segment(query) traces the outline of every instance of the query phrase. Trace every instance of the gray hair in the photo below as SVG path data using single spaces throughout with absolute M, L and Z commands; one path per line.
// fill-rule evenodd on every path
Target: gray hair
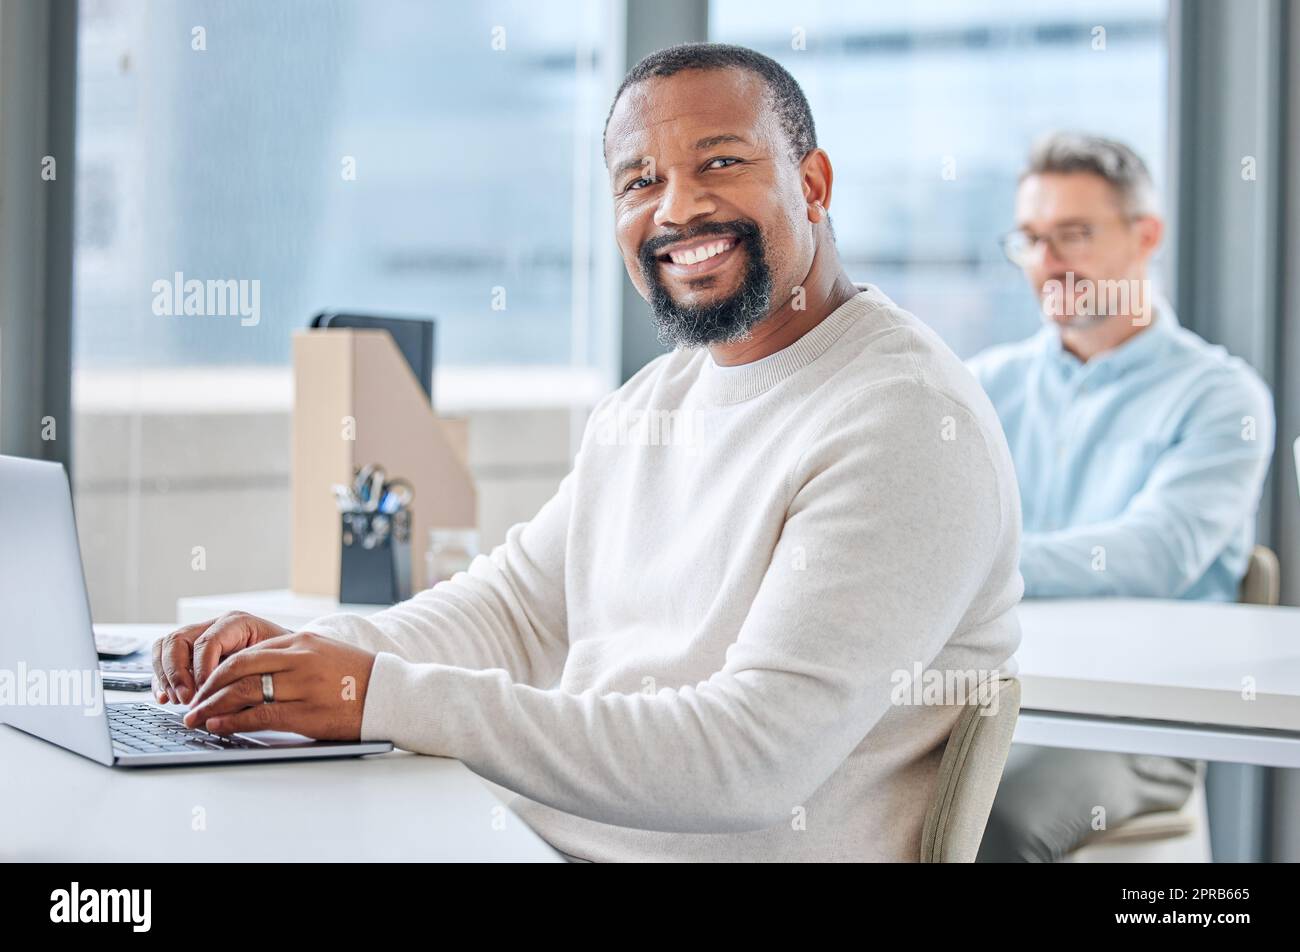
M 1091 173 L 1102 178 L 1111 186 L 1124 213 L 1131 216 L 1158 215 L 1160 203 L 1149 169 L 1137 153 L 1121 142 L 1104 137 L 1072 132 L 1053 132 L 1038 140 L 1031 149 L 1027 166 L 1020 176 L 1020 180 L 1035 174 Z

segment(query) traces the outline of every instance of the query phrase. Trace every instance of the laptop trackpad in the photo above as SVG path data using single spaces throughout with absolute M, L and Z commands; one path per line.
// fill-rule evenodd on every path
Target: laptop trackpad
M 233 736 L 267 747 L 279 747 L 298 746 L 315 743 L 314 739 L 297 733 L 267 730 L 265 731 L 243 732 L 236 732 Z

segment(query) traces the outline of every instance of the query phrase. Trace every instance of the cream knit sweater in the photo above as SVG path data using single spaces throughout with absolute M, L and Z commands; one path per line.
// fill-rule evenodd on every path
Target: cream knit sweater
M 543 837 L 568 855 L 591 860 L 913 860 L 918 856 L 921 826 L 956 706 L 916 702 L 922 692 L 901 686 L 917 672 L 1012 673 L 1018 640 L 1020 513 L 1012 463 L 995 414 L 972 376 L 931 331 L 868 284 L 859 293 L 787 349 L 746 365 L 718 367 L 706 349 L 679 350 L 658 358 L 598 405 L 588 423 L 573 470 L 532 521 L 510 528 L 505 542 L 454 578 L 374 616 L 330 615 L 304 628 L 379 651 L 365 701 L 362 735 L 422 753 L 459 758 L 477 773 L 522 795 L 511 806 Z

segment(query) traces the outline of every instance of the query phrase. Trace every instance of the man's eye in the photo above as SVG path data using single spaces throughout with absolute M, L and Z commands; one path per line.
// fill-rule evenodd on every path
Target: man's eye
M 733 157 L 720 157 L 712 160 L 706 165 L 706 168 L 723 168 L 741 161 L 740 159 Z M 717 163 L 725 163 L 723 166 Z
M 624 192 L 634 190 L 646 187 L 651 184 L 653 184 L 653 179 L 642 177 L 631 182 L 625 187 Z

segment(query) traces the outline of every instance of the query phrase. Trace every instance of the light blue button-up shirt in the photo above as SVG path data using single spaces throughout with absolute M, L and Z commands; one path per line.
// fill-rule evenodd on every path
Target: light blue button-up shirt
M 1058 329 L 1049 325 L 1025 341 L 989 349 L 967 362 L 997 409 L 1013 456 L 1023 508 L 1021 567 L 1027 597 L 1131 596 L 1235 601 L 1254 541 L 1255 517 L 1276 436 L 1273 402 L 1266 385 L 1248 365 L 1182 327 L 1168 302 L 1158 303 L 1151 325 L 1119 346 L 1083 362 L 1063 348 Z

